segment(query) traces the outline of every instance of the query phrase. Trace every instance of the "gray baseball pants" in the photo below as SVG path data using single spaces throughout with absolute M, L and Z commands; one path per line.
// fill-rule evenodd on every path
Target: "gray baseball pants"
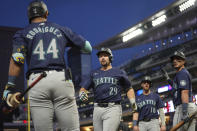
M 121 105 L 116 105 L 111 103 L 108 107 L 99 107 L 96 102 L 94 105 L 93 117 L 93 121 L 94 131 L 117 131 L 117 130 L 119 126 L 122 114 L 122 109 Z
M 157 119 L 152 119 L 148 122 L 142 121 L 139 122 L 139 130 L 142 131 L 160 131 L 160 127 L 159 120 Z
M 174 126 L 180 122 L 182 117 L 182 105 L 178 105 L 180 106 L 177 106 L 175 112 L 173 120 L 173 126 Z M 188 123 L 184 124 L 184 126 L 183 126 L 179 129 L 176 131 L 195 131 L 196 119 L 194 119 Z M 196 111 L 197 110 L 197 106 L 193 103 L 189 103 L 188 106 L 188 111 L 189 115 Z
M 79 126 L 79 119 L 77 107 L 74 93 L 75 95 L 74 87 L 72 81 L 65 81 L 65 76 L 63 70 L 62 72 L 58 72 L 54 70 L 52 71 L 46 71 L 47 75 L 48 76 L 44 78 L 35 85 L 29 92 L 30 108 L 33 121 L 35 130 L 38 131 L 53 131 L 53 117 L 55 113 L 55 115 L 57 119 L 58 125 L 61 129 L 61 131 L 80 131 Z M 36 74 L 32 74 L 30 75 L 29 84 L 31 84 L 40 74 L 38 73 Z

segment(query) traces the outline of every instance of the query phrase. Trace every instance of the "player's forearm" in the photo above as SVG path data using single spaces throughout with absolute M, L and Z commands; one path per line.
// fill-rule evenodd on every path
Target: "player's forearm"
M 21 66 L 16 64 L 12 58 L 10 60 L 9 71 L 8 75 L 11 76 L 19 76 L 19 75 L 21 71 Z
M 161 125 L 163 126 L 167 125 L 165 123 L 165 114 L 163 108 L 160 108 L 159 111 L 159 113 L 161 121 Z
M 140 113 L 137 112 L 133 113 L 133 120 L 139 121 L 138 120 L 138 118 L 139 114 Z
M 181 97 L 182 103 L 189 103 L 189 90 L 182 90 L 181 93 Z

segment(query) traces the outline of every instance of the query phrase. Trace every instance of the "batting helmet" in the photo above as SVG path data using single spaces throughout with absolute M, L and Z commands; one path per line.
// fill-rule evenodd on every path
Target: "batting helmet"
M 28 17 L 30 22 L 31 20 L 32 19 L 36 17 L 43 17 L 46 13 L 48 10 L 46 4 L 42 1 L 36 0 L 34 1 L 33 1 L 29 4 L 28 9 Z
M 152 85 L 152 84 L 150 76 L 145 76 L 141 81 L 141 85 L 142 83 L 146 83 L 146 82 L 150 84 L 151 87 Z
M 173 61 L 173 59 L 178 57 L 179 58 L 183 59 L 184 61 L 186 59 L 185 54 L 181 51 L 175 51 L 173 55 L 170 57 L 171 61 Z
M 104 52 L 108 54 L 109 55 L 109 59 L 111 63 L 113 60 L 113 56 L 112 51 L 108 48 L 103 48 L 105 47 L 101 48 L 101 50 L 97 52 L 97 56 L 99 57 L 100 53 Z

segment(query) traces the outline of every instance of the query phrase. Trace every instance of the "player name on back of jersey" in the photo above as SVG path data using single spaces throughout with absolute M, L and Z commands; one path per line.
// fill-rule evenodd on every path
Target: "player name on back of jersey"
M 47 32 L 52 33 L 55 35 L 59 38 L 60 37 L 62 37 L 62 35 L 59 29 L 56 28 L 51 26 L 48 26 L 44 27 L 36 27 L 29 31 L 27 35 L 26 36 L 27 38 L 32 39 L 33 39 L 36 34 L 41 33 L 49 33 Z

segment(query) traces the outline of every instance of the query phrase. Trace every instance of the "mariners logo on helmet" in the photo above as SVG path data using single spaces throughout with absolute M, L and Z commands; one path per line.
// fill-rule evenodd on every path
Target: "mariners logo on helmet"
M 30 22 L 31 20 L 32 19 L 36 17 L 42 17 L 47 13 L 45 12 L 49 12 L 48 11 L 46 4 L 42 1 L 37 0 L 33 1 L 29 4 L 28 9 L 28 17 Z
M 108 54 L 109 55 L 109 59 L 111 63 L 113 60 L 113 56 L 112 51 L 108 48 L 103 48 L 105 47 L 101 48 L 101 50 L 97 52 L 97 56 L 99 57 L 100 53 L 104 52 Z
M 150 76 L 146 76 L 142 79 L 141 83 L 146 83 L 146 82 L 150 84 L 151 87 L 152 85 L 152 84 Z
M 186 59 L 185 54 L 181 51 L 175 51 L 173 55 L 170 57 L 171 61 L 175 58 L 180 58 L 184 60 Z

